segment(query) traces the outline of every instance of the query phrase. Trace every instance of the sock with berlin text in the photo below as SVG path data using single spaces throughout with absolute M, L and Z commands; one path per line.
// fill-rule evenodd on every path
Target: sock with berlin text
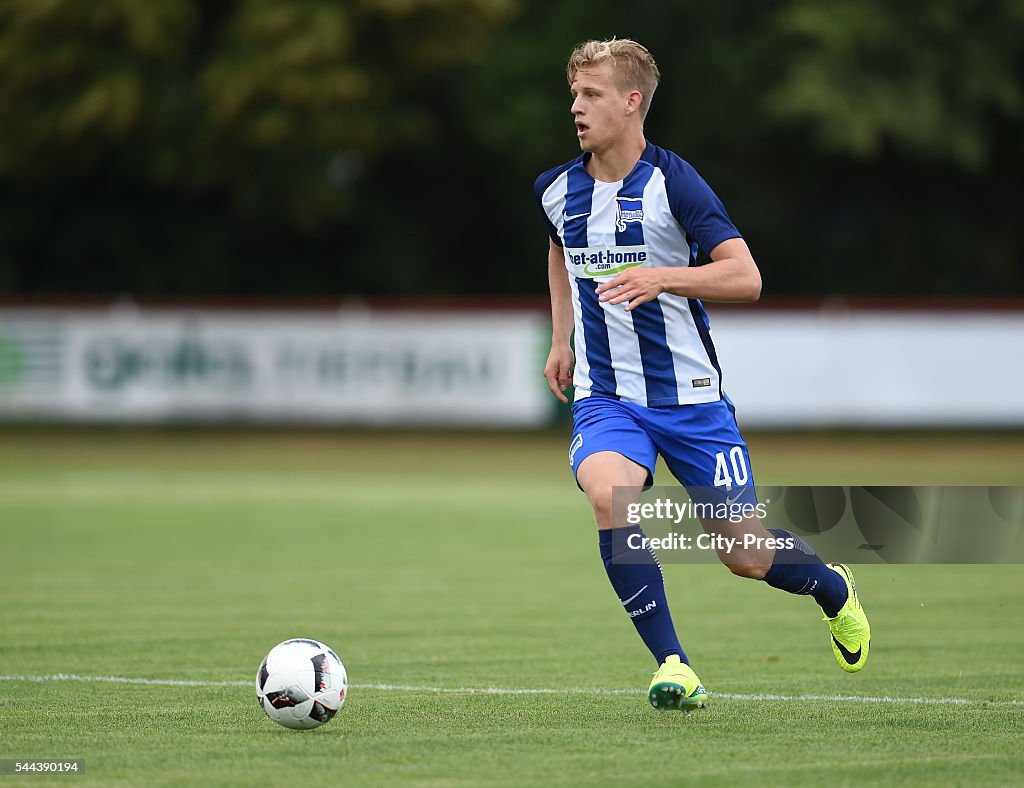
M 661 566 L 652 549 L 638 547 L 645 533 L 636 525 L 599 531 L 600 552 L 609 580 L 641 638 L 660 665 L 670 655 L 678 655 L 683 663 L 689 664 L 675 631 L 667 602 Z

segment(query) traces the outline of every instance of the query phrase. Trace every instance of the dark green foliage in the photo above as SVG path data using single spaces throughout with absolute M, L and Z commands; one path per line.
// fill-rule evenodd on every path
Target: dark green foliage
M 647 125 L 650 138 L 690 159 L 721 195 L 764 269 L 767 294 L 1024 294 L 1022 235 L 1017 217 L 1024 95 L 1024 11 L 1012 0 L 782 1 L 757 4 L 684 2 L 630 6 L 599 0 L 580 6 L 531 0 L 233 0 L 155 0 L 141 4 L 109 0 L 0 0 L 0 291 L 21 294 L 88 293 L 322 295 L 545 292 L 544 234 L 529 188 L 536 173 L 576 154 L 562 64 L 574 44 L 587 37 L 632 36 L 648 44 L 664 75 Z

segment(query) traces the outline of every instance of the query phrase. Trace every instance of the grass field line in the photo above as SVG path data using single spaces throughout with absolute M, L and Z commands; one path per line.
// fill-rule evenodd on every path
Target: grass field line
M 984 700 L 964 698 L 941 698 L 893 696 L 824 695 L 745 694 L 712 692 L 711 696 L 716 699 L 751 701 L 771 700 L 776 701 L 915 704 L 934 705 L 982 705 L 992 707 L 1024 707 L 1024 700 Z M 379 683 L 351 684 L 352 689 L 387 691 L 424 692 L 450 694 L 508 695 L 517 696 L 542 695 L 568 695 L 607 696 L 640 695 L 641 691 L 636 689 L 533 688 L 463 687 L 443 687 Z M 51 674 L 47 675 L 0 675 L 1 682 L 35 682 L 70 681 L 184 687 L 254 687 L 254 681 L 220 681 L 157 679 L 130 677 L 69 674 Z

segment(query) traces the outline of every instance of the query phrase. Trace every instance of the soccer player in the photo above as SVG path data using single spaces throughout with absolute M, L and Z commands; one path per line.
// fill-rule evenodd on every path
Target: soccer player
M 703 708 L 708 696 L 680 645 L 667 603 L 661 567 L 653 551 L 632 549 L 643 530 L 616 519 L 623 501 L 613 511 L 612 492 L 637 498 L 644 487 L 652 485 L 657 454 L 693 497 L 719 491 L 726 502 L 756 501 L 747 448 L 722 385 L 722 374 L 701 300 L 751 303 L 759 298 L 762 280 L 750 251 L 715 194 L 688 162 L 645 139 L 643 123 L 661 75 L 648 49 L 628 38 L 585 42 L 572 53 L 566 70 L 581 155 L 540 175 L 533 187 L 549 232 L 548 272 L 553 324 L 552 346 L 544 372 L 553 394 L 565 403 L 567 385 L 575 385 L 570 461 L 577 483 L 591 503 L 598 528 L 600 553 L 613 589 L 659 667 L 649 687 L 649 701 L 658 710 Z M 765 530 L 756 515 L 737 522 L 701 519 L 705 532 L 736 538 L 751 533 L 762 540 L 746 551 L 718 552 L 731 571 L 793 594 L 810 594 L 826 614 L 836 658 L 847 672 L 860 671 L 869 655 L 870 629 L 848 566 L 824 563 L 801 537 L 780 529 Z M 697 249 L 706 250 L 711 262 L 697 266 Z

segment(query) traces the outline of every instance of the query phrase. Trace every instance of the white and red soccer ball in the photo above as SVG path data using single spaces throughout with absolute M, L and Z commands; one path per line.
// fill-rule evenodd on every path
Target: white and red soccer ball
M 346 698 L 348 686 L 346 669 L 333 649 L 318 641 L 304 638 L 286 640 L 271 649 L 260 665 L 256 680 L 256 694 L 261 707 L 272 720 L 285 727 L 296 729 L 308 729 L 317 727 L 331 720 L 341 708 Z

